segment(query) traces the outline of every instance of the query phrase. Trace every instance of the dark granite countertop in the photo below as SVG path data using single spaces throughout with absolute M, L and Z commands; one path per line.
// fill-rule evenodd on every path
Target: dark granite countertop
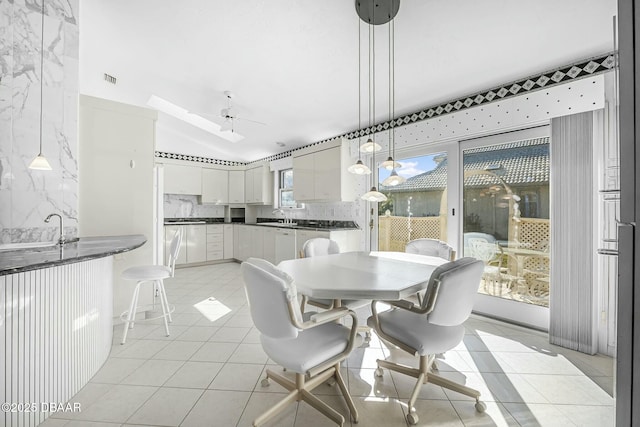
M 258 218 L 256 223 L 248 223 L 244 225 L 251 225 L 273 227 L 279 227 L 295 229 L 322 231 L 360 230 L 360 229 L 356 223 L 352 221 L 320 220 L 308 220 L 306 219 L 294 220 L 294 224 L 289 224 L 281 223 L 279 219 L 265 218 Z
M 43 247 L 24 248 L 11 250 L 0 250 L 0 276 L 21 272 L 80 262 L 112 255 L 133 250 L 143 245 L 147 239 L 142 235 L 126 235 L 124 236 L 92 237 L 84 237 L 75 242 L 65 244 L 61 246 L 59 244 Z
M 210 218 L 206 217 L 202 218 L 196 217 L 188 217 L 184 218 L 164 218 L 164 225 L 170 225 L 193 224 L 213 224 L 224 223 L 224 218 L 220 218 L 212 217 Z

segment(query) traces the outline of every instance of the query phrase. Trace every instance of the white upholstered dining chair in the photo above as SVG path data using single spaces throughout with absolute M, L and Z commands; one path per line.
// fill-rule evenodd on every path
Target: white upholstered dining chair
M 126 269 L 122 272 L 121 277 L 126 280 L 131 280 L 136 282 L 129 310 L 122 313 L 120 316 L 124 323 L 124 329 L 121 344 L 125 344 L 128 330 L 134 327 L 136 313 L 143 308 L 138 306 L 138 300 L 141 284 L 148 282 L 153 282 L 154 307 L 156 295 L 160 300 L 160 304 L 162 311 L 162 316 L 164 323 L 166 336 L 170 335 L 168 323 L 172 321 L 171 314 L 173 309 L 169 306 L 163 280 L 174 276 L 175 270 L 175 263 L 179 253 L 182 239 L 182 230 L 180 226 L 171 241 L 168 261 L 168 265 L 155 265 L 137 266 Z
M 295 372 L 295 382 L 267 369 L 267 377 L 262 380 L 262 386 L 267 387 L 271 379 L 288 390 L 289 394 L 281 401 L 256 418 L 253 422 L 254 426 L 262 425 L 282 411 L 288 403 L 301 400 L 306 402 L 342 427 L 345 417 L 311 394 L 311 390 L 333 377 L 338 385 L 349 408 L 352 420 L 358 422 L 358 413 L 340 372 L 340 362 L 347 358 L 359 339 L 357 332 L 357 318 L 354 312 L 345 307 L 336 308 L 320 313 L 307 313 L 304 320 L 298 304 L 296 288 L 290 276 L 264 259 L 250 258 L 241 264 L 241 269 L 250 311 L 255 327 L 259 330 L 262 347 L 269 358 L 289 371 Z M 348 328 L 335 321 L 346 316 L 352 316 L 352 326 Z
M 422 305 L 418 306 L 409 301 L 385 301 L 393 307 L 382 313 L 377 313 L 376 300 L 372 304 L 372 315 L 367 322 L 376 332 L 380 338 L 413 355 L 419 356 L 419 367 L 415 368 L 383 360 L 377 360 L 376 376 L 382 376 L 382 367 L 417 378 L 417 382 L 411 394 L 408 404 L 409 413 L 406 418 L 410 425 L 418 424 L 418 417 L 414 406 L 422 385 L 429 382 L 466 395 L 476 399 L 475 409 L 479 412 L 484 412 L 486 405 L 480 401 L 480 392 L 429 372 L 436 355 L 443 353 L 454 348 L 462 341 L 465 331 L 463 324 L 471 314 L 484 266 L 483 262 L 467 257 L 441 265 L 432 273 Z
M 456 253 L 452 247 L 446 243 L 437 239 L 424 238 L 420 238 L 411 241 L 406 244 L 405 251 L 406 253 L 410 253 L 423 255 L 440 257 L 449 261 L 453 261 L 455 259 Z

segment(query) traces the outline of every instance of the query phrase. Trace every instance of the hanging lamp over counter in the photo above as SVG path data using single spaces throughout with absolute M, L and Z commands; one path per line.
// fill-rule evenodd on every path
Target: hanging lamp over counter
M 45 1 L 42 0 L 41 23 L 41 48 L 40 52 L 41 56 L 40 65 L 40 121 L 39 144 L 39 153 L 32 161 L 29 166 L 29 169 L 36 170 L 52 170 L 52 168 L 48 161 L 44 156 L 42 152 L 43 136 L 42 138 L 43 130 L 43 73 L 44 51 L 44 25 L 45 5 Z
M 358 19 L 358 123 L 358 129 L 362 128 L 361 127 L 361 21 L 362 20 Z M 370 168 L 363 163 L 360 157 L 361 147 L 359 147 L 358 154 L 358 159 L 356 163 L 348 167 L 348 172 L 358 175 L 366 175 L 371 174 Z M 358 142 L 360 146 L 360 137 L 358 137 Z

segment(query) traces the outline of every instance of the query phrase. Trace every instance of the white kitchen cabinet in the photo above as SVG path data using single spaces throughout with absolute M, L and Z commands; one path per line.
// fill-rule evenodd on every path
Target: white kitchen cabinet
M 275 245 L 274 252 L 275 260 L 272 262 L 276 265 L 282 261 L 296 258 L 296 236 L 297 230 L 282 228 L 284 229 L 277 228 L 275 231 Z
M 205 262 L 207 259 L 207 241 L 206 224 L 194 224 L 192 225 L 185 225 L 187 250 L 186 249 L 187 261 L 188 264 Z
M 165 248 L 164 252 L 165 256 L 165 265 L 169 263 L 170 245 L 172 240 L 175 234 L 178 230 L 182 230 L 183 233 L 180 247 L 176 261 L 176 265 L 182 264 L 186 264 L 187 260 L 186 249 L 187 246 L 184 231 L 184 225 L 174 225 L 172 226 L 165 226 L 164 228 L 165 234 L 164 238 Z
M 268 164 L 263 164 L 259 166 L 250 168 L 245 171 L 245 199 L 246 203 L 255 204 L 273 204 L 273 175 L 270 170 Z
M 247 225 L 238 225 L 238 241 L 237 254 L 236 258 L 243 261 L 251 257 L 263 258 L 264 254 L 264 250 L 263 246 L 264 242 L 264 237 L 263 228 Z
M 177 194 L 200 195 L 202 194 L 202 171 L 200 167 L 174 164 L 166 163 L 168 164 L 164 164 L 164 188 L 163 192 L 166 194 Z
M 234 228 L 232 224 L 223 224 L 223 259 L 230 259 L 234 258 Z
M 229 204 L 229 171 L 216 169 L 204 168 L 202 170 L 202 190 L 201 203 Z
M 350 174 L 347 169 L 352 162 L 349 151 L 348 140 L 340 138 L 320 145 L 307 148 L 294 153 L 293 162 L 294 186 L 294 197 L 297 202 L 322 201 L 353 201 L 357 199 L 358 184 L 363 184 L 365 177 Z
M 264 259 L 276 265 L 276 228 L 263 228 L 263 259 Z
M 207 224 L 206 227 L 206 242 L 207 246 L 206 255 L 206 261 L 213 261 L 222 260 L 224 257 L 224 224 Z
M 327 238 L 335 241 L 338 245 L 341 252 L 359 251 L 363 249 L 361 246 L 361 240 L 362 230 L 335 230 L 327 231 L 305 230 L 296 229 L 296 246 L 298 255 L 299 257 L 305 242 L 310 239 L 315 238 Z
M 241 170 L 230 170 L 228 178 L 228 195 L 229 203 L 236 204 L 245 204 L 245 171 Z

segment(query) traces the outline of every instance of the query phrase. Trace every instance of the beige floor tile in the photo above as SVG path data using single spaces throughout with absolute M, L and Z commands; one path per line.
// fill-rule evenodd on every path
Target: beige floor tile
M 121 382 L 125 378 L 131 374 L 142 365 L 145 363 L 145 359 L 139 359 L 117 358 L 112 357 L 108 359 L 99 371 L 89 380 L 93 383 L 103 383 L 116 384 Z
M 507 409 L 501 403 L 493 402 L 485 402 L 486 406 L 485 412 L 481 413 L 475 409 L 475 404 L 469 401 L 458 401 L 452 400 L 451 403 L 455 409 L 465 426 L 470 427 L 488 427 L 492 426 L 501 427 L 514 427 L 520 425 L 511 415 Z
M 174 387 L 193 388 L 206 389 L 216 376 L 224 365 L 223 363 L 197 362 L 191 362 L 189 361 L 184 363 L 165 384 L 166 387 Z
M 38 423 L 39 427 L 63 427 L 67 425 L 70 421 L 71 420 L 53 418 L 49 417 L 43 422 L 39 424 Z M 5 418 L 2 422 L 6 422 Z M 109 426 L 113 427 L 113 425 Z M 120 424 L 115 424 L 118 425 Z
M 145 402 L 155 393 L 158 388 L 156 387 L 123 385 L 114 385 L 108 392 L 95 402 L 82 410 L 75 419 L 90 421 L 117 422 L 123 423 Z
M 220 328 L 210 337 L 209 341 L 214 342 L 231 342 L 238 343 L 242 342 L 245 337 L 251 329 L 250 327 L 233 327 L 225 326 Z
M 126 422 L 133 424 L 141 424 L 171 426 L 178 426 L 184 419 L 200 397 L 204 391 L 193 389 L 173 388 L 163 387 L 147 400 Z
M 239 421 L 246 405 L 251 395 L 249 392 L 206 390 L 184 420 L 181 426 L 186 427 L 209 427 L 217 425 L 222 426 L 235 426 Z
M 404 403 L 408 400 L 417 381 L 417 378 L 384 369 L 385 375 L 390 374 L 392 381 L 396 388 L 398 396 Z M 421 388 L 418 397 L 421 399 L 444 400 L 448 399 L 442 387 L 432 384 L 424 384 Z
M 264 365 L 226 363 L 221 369 L 209 386 L 208 389 L 223 390 L 248 391 L 253 391 L 263 371 Z
M 464 425 L 458 414 L 449 400 L 417 400 L 415 406 L 415 410 L 418 417 L 418 421 L 417 426 L 423 426 L 464 427 Z M 404 413 L 407 414 L 407 408 L 403 407 Z
M 609 427 L 615 425 L 615 409 L 613 405 L 607 406 L 566 405 L 555 405 L 556 408 L 564 415 L 573 421 L 577 426 L 586 427 Z
M 174 340 L 183 333 L 190 328 L 187 326 L 175 325 L 171 323 L 169 325 L 169 336 L 167 336 L 164 326 L 162 325 L 143 337 L 142 339 L 146 340 L 150 339 L 157 340 L 170 341 Z
M 556 404 L 583 405 L 612 405 L 614 400 L 603 390 L 589 378 L 582 376 L 551 375 L 537 374 L 521 374 L 523 378 L 551 403 Z
M 254 325 L 252 319 L 250 315 L 236 314 L 230 318 L 225 324 L 225 326 L 230 327 L 237 327 L 250 328 Z
M 511 372 L 523 374 L 532 373 L 544 373 L 554 375 L 581 375 L 582 373 L 579 369 L 562 355 L 549 355 L 538 353 L 500 352 L 494 352 L 495 358 L 500 361 L 501 365 L 505 368 L 505 372 Z
M 134 342 L 123 344 L 128 348 L 117 354 L 117 357 L 124 358 L 130 358 L 149 359 L 163 348 L 169 344 L 169 341 L 153 340 L 138 340 Z
M 575 425 L 570 419 L 559 411 L 554 405 L 542 404 L 516 403 L 503 403 L 504 406 L 518 423 L 523 426 L 571 426 Z
M 237 426 L 240 427 L 251 427 L 254 419 L 261 415 L 276 404 L 287 395 L 283 393 L 259 393 L 253 392 L 244 410 Z M 263 426 L 268 427 L 290 427 L 294 425 L 298 404 L 296 401 L 289 405 L 278 415 Z
M 349 377 L 344 379 L 348 382 L 348 389 L 351 395 L 364 397 L 371 396 L 381 398 L 389 398 L 387 397 L 397 398 L 398 396 L 395 385 L 388 370 L 383 370 L 383 377 L 375 377 L 375 369 L 364 369 L 350 368 L 347 371 Z
M 396 399 L 388 398 L 354 397 L 353 399 L 359 414 L 359 422 L 352 426 L 374 426 L 397 427 L 407 427 L 403 410 L 403 404 Z M 339 410 L 335 408 L 339 412 L 346 416 L 346 409 Z M 343 403 L 344 409 L 347 405 Z M 338 396 L 333 399 L 340 399 Z M 304 424 L 298 424 L 301 426 Z
M 187 360 L 192 357 L 203 344 L 202 342 L 188 341 L 173 341 L 153 356 L 154 359 L 175 360 Z
M 260 344 L 254 344 L 240 343 L 228 361 L 235 363 L 241 363 L 260 364 L 264 365 L 267 361 L 268 357 Z
M 135 371 L 121 381 L 121 384 L 136 385 L 159 386 L 163 385 L 182 365 L 184 362 L 180 361 L 166 360 L 152 360 L 148 360 Z
M 194 341 L 203 342 L 209 340 L 213 335 L 219 328 L 217 327 L 209 327 L 192 326 L 175 338 L 178 341 Z
M 190 360 L 194 361 L 217 362 L 227 362 L 239 344 L 231 343 L 225 343 L 207 342 L 202 345 L 196 353 L 192 356 Z

